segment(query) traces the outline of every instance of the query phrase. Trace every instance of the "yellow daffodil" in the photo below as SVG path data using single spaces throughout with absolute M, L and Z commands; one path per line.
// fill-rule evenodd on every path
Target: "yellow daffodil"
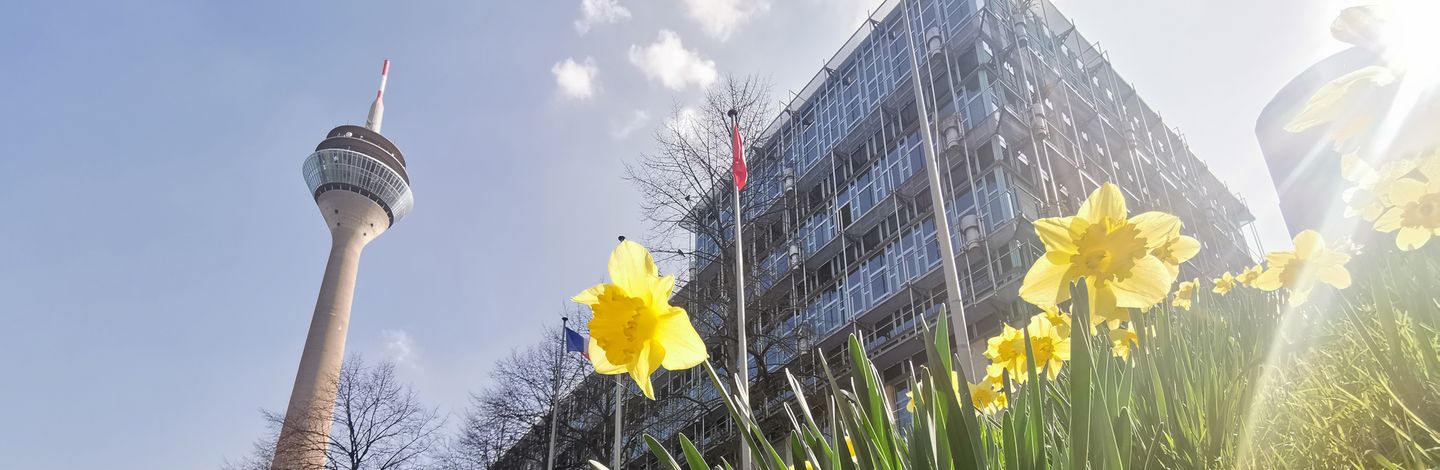
M 993 415 L 997 413 L 1008 405 L 1008 400 L 1004 391 L 999 391 L 983 382 L 980 384 L 968 384 L 973 406 L 978 410 L 989 415 Z
M 1002 366 L 998 364 L 991 364 L 986 366 L 987 375 L 983 382 L 990 384 L 995 390 L 1004 390 L 1004 376 L 1006 369 Z
M 1375 168 L 1357 156 L 1353 155 L 1342 156 L 1341 173 L 1343 178 L 1355 184 L 1341 195 L 1346 204 L 1344 214 L 1347 217 L 1359 216 L 1367 222 L 1375 222 L 1386 210 L 1395 204 L 1390 199 L 1389 189 L 1417 168 L 1418 162 L 1410 159 L 1391 160 Z
M 1199 284 L 1198 278 L 1190 281 L 1183 282 L 1179 284 L 1175 292 L 1174 298 L 1172 302 L 1172 306 L 1189 311 L 1192 307 L 1195 294 Z
M 1236 276 L 1236 281 L 1243 285 L 1250 286 L 1260 275 L 1263 271 L 1263 267 L 1259 265 L 1255 265 L 1246 269 Z
M 1440 236 L 1440 169 L 1427 165 L 1420 168 L 1419 172 L 1425 178 L 1424 182 L 1411 178 L 1400 178 L 1388 187 L 1388 201 L 1395 205 L 1389 208 L 1375 220 L 1375 229 L 1386 233 L 1398 231 L 1395 244 L 1403 251 L 1409 251 L 1423 247 L 1433 236 Z
M 593 315 L 588 325 L 592 336 L 589 343 L 589 356 L 597 372 L 603 374 L 628 373 L 648 398 L 655 399 L 650 377 L 660 366 L 670 370 L 688 369 L 702 363 L 708 356 L 705 345 L 693 327 L 685 310 L 668 303 L 675 281 L 673 276 L 661 277 L 650 253 L 639 244 L 631 241 L 622 241 L 613 251 L 609 261 L 611 283 L 598 285 L 576 295 L 572 300 L 590 307 Z
M 1112 353 L 1116 356 L 1128 361 L 1129 356 L 1133 345 L 1138 345 L 1138 334 L 1130 328 L 1116 328 L 1109 331 L 1108 336 L 1112 346 Z
M 1071 315 L 1062 311 L 1056 306 L 1041 306 L 1042 312 L 1033 317 L 1042 318 L 1049 322 L 1056 329 L 1058 336 L 1069 337 L 1071 332 Z
M 1107 182 L 1088 197 L 1076 216 L 1047 218 L 1034 222 L 1035 229 L 1047 251 L 1027 272 L 1020 290 L 1021 297 L 1037 306 L 1053 306 L 1070 299 L 1070 286 L 1084 277 L 1089 294 L 1091 315 L 1116 324 L 1129 319 L 1129 308 L 1148 308 L 1163 300 L 1177 276 L 1153 252 L 1172 240 L 1182 222 L 1175 216 L 1159 212 L 1149 212 L 1128 218 L 1124 197 L 1119 188 Z
M 914 413 L 917 398 L 913 391 L 906 391 L 907 400 L 907 411 Z M 958 399 L 959 398 L 958 389 L 959 379 L 957 371 L 950 371 L 952 391 Z
M 1171 274 L 1172 278 L 1178 277 L 1180 265 L 1197 255 L 1201 247 L 1199 241 L 1191 237 L 1179 234 L 1181 224 L 1176 223 L 1172 231 L 1163 235 L 1163 240 L 1160 245 L 1152 250 L 1151 254 L 1162 261 Z
M 1392 68 L 1381 66 L 1369 66 L 1340 77 L 1322 86 L 1284 128 L 1290 132 L 1300 132 L 1319 126 L 1326 126 L 1327 138 L 1333 141 L 1335 149 L 1342 153 L 1349 153 L 1356 149 L 1365 147 L 1366 141 L 1387 111 L 1388 100 L 1378 99 L 1375 92 L 1396 82 L 1399 77 Z
M 1012 380 L 1023 383 L 1025 375 L 1026 360 L 1024 336 L 1022 332 L 1006 324 L 1000 333 L 987 341 L 987 349 L 984 354 L 995 365 L 1009 370 Z
M 1229 293 L 1237 284 L 1237 278 L 1233 276 L 1230 272 L 1225 272 L 1222 276 L 1214 279 L 1213 282 L 1214 286 L 1212 292 L 1223 296 Z
M 852 441 L 849 435 L 845 435 L 844 438 L 850 456 L 853 462 L 858 462 L 858 458 Z
M 1063 311 L 1057 306 L 1041 306 L 1042 312 L 1033 317 L 1042 317 L 1051 323 L 1056 329 L 1059 336 L 1070 337 L 1073 317 L 1070 313 Z M 1096 326 L 1105 321 L 1101 319 L 1092 316 L 1089 334 L 1093 335 L 1097 334 Z
M 1045 368 L 1036 372 L 1047 373 L 1052 381 L 1057 378 L 1064 363 L 1070 359 L 1071 347 L 1071 339 L 1069 335 L 1060 335 L 1058 329 L 1048 320 L 1042 316 L 1035 316 L 1027 327 L 1030 338 L 1031 348 L 1035 360 L 1036 368 Z
M 1252 285 L 1257 288 L 1268 291 L 1274 291 L 1283 287 L 1290 291 L 1289 304 L 1298 306 L 1307 300 L 1317 281 L 1326 283 L 1337 289 L 1346 289 L 1351 283 L 1351 277 L 1345 265 L 1350 259 L 1349 255 L 1335 250 L 1327 246 L 1324 239 L 1319 233 L 1312 230 L 1305 230 L 1294 238 L 1295 250 L 1273 252 L 1267 255 L 1268 267 Z

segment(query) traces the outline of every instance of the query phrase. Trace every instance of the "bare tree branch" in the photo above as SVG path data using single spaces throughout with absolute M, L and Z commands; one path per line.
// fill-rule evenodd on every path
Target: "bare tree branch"
M 399 470 L 425 467 L 428 453 L 437 447 L 443 437 L 440 431 L 445 422 L 436 409 L 423 406 L 412 389 L 397 379 L 393 362 L 385 361 L 371 368 L 359 356 L 352 356 L 344 364 L 336 381 L 336 403 L 331 417 L 332 425 L 328 436 L 313 433 L 298 437 L 302 449 L 323 448 L 327 457 L 326 470 Z M 283 414 L 261 410 L 271 429 L 270 435 L 257 441 L 251 456 L 239 463 L 227 463 L 224 468 L 235 470 L 253 470 L 268 469 L 274 456 L 276 440 L 285 418 Z

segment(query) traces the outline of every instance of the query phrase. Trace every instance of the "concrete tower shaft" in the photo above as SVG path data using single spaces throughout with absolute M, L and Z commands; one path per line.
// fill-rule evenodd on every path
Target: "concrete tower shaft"
M 351 309 L 361 254 L 365 246 L 410 212 L 413 201 L 404 159 L 398 148 L 378 132 L 384 108 L 380 103 L 384 82 L 371 109 L 366 127 L 347 125 L 334 128 L 303 163 L 304 177 L 332 237 L 329 256 L 271 467 L 275 469 L 324 469 L 339 376 L 342 365 Z

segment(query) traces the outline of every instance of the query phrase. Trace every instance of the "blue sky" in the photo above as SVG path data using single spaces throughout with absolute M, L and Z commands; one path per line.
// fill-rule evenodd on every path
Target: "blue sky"
M 382 58 L 393 59 L 384 132 L 405 151 L 416 198 L 415 212 L 372 244 L 364 255 L 349 337 L 349 352 L 396 360 L 425 400 L 460 419 L 468 392 L 482 388 L 490 363 L 555 321 L 568 296 L 600 279 L 616 234 L 644 240 L 634 192 L 621 178 L 624 162 L 647 149 L 650 132 L 674 109 L 694 102 L 713 75 L 761 73 L 772 78 L 777 98 L 803 86 L 878 3 L 867 0 L 745 0 L 466 2 L 147 2 L 25 2 L 0 17 L 0 54 L 8 63 L 0 88 L 5 148 L 0 160 L 0 200 L 9 201 L 0 244 L 0 453 L 13 468 L 211 468 L 244 454 L 265 429 L 258 408 L 280 409 L 287 399 L 327 254 L 329 238 L 300 175 L 300 163 L 329 128 L 363 121 Z M 1255 210 L 1267 248 L 1287 242 L 1251 129 L 1267 98 L 1306 64 L 1340 47 L 1325 32 L 1340 0 L 1059 0 L 1084 34 L 1108 49 L 1117 68 Z

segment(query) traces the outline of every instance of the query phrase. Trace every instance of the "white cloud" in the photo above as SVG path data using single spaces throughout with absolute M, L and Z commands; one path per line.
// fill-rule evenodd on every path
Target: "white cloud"
M 592 26 L 615 23 L 631 17 L 631 12 L 615 0 L 582 0 L 581 7 L 582 17 L 574 22 L 574 27 L 579 34 L 584 35 L 590 30 Z
M 624 139 L 645 126 L 649 121 L 649 114 L 643 110 L 636 110 L 631 114 L 629 118 L 614 125 L 611 134 L 616 140 Z
M 598 74 L 598 69 L 593 58 L 585 57 L 582 61 L 578 62 L 571 58 L 555 64 L 552 69 L 557 84 L 563 94 L 570 98 L 579 99 L 588 99 L 594 96 L 598 89 L 598 83 L 596 78 Z
M 411 361 L 416 357 L 413 338 L 405 330 L 381 330 L 383 352 L 386 358 L 398 365 L 413 365 Z
M 717 74 L 714 61 L 702 58 L 696 51 L 685 49 L 680 37 L 674 32 L 669 30 L 661 30 L 656 41 L 646 46 L 632 45 L 629 52 L 629 61 L 639 68 L 649 79 L 660 81 L 664 86 L 673 90 L 682 90 L 691 85 L 703 88 L 715 81 Z
M 754 15 L 767 12 L 771 6 L 768 0 L 685 0 L 689 16 L 701 25 L 702 29 L 711 37 L 721 40 L 726 40 L 738 30 L 740 26 Z

